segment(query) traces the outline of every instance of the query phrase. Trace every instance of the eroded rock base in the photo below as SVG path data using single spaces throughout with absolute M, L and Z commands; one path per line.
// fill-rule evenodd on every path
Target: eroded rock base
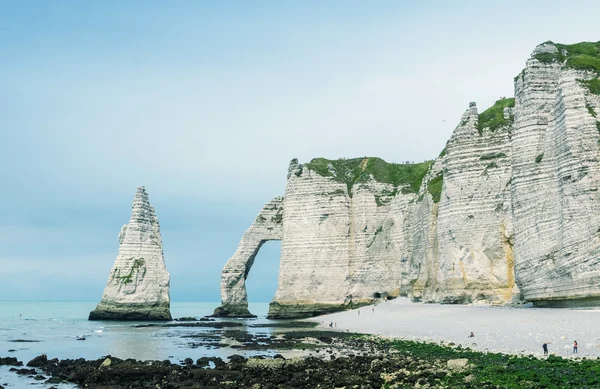
M 89 320 L 110 320 L 133 321 L 141 321 L 145 320 L 150 321 L 168 321 L 172 320 L 170 312 L 170 308 L 168 303 L 162 304 L 109 304 L 102 302 L 89 315 Z
M 239 305 L 225 304 L 215 309 L 215 310 L 212 316 L 215 317 L 222 317 L 243 318 L 255 318 L 256 316 L 249 312 L 247 305 Z
M 365 301 L 363 302 L 348 304 L 333 304 L 311 303 L 303 303 L 301 302 L 285 304 L 286 303 L 272 302 L 270 304 L 267 319 L 291 319 L 306 318 L 357 308 L 371 304 L 375 301 Z

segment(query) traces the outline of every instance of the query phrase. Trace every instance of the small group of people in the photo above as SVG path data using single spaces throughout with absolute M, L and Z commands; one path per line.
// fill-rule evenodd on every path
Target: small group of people
M 552 343 L 550 342 L 546 342 L 542 344 L 543 352 L 544 356 L 548 355 L 548 344 Z M 578 353 L 578 343 L 575 339 L 574 341 L 573 346 L 573 354 Z M 474 332 L 471 331 L 468 337 L 469 338 L 473 338 L 475 337 Z
M 544 355 L 548 355 L 548 344 L 550 344 L 550 342 L 544 342 L 542 346 Z M 573 346 L 573 353 L 578 353 L 578 343 L 575 339 L 574 341 Z
M 330 322 L 329 325 L 330 328 L 332 328 L 336 327 L 336 322 Z

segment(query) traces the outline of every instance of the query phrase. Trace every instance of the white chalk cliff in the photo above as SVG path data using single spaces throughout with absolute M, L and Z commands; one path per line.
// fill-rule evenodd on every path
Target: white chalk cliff
M 281 197 L 276 197 L 265 205 L 250 228 L 245 232 L 235 254 L 230 258 L 222 272 L 221 283 L 221 296 L 223 304 L 215 312 L 215 316 L 255 317 L 248 310 L 248 303 L 245 282 L 249 271 L 260 248 L 266 241 L 275 240 L 281 240 L 283 211 Z
M 536 48 L 522 73 L 515 78 L 515 98 L 502 98 L 481 114 L 472 102 L 437 160 L 416 164 L 391 164 L 376 158 L 329 160 L 318 158 L 302 165 L 295 159 L 290 163 L 285 196 L 277 199 L 277 223 L 268 221 L 263 228 L 254 223 L 244 236 L 238 250 L 225 267 L 221 282 L 223 306 L 217 313 L 227 316 L 248 315 L 245 279 L 261 242 L 272 239 L 281 239 L 281 259 L 277 290 L 268 315 L 273 318 L 309 316 L 364 305 L 378 299 L 406 295 L 417 301 L 448 303 L 482 302 L 496 304 L 530 301 L 540 305 L 600 305 L 600 193 L 600 123 L 595 115 L 600 109 L 600 42 L 564 45 L 548 42 Z
M 150 204 L 144 187 L 138 187 L 133 203 L 131 217 L 129 223 L 123 226 L 119 234 L 120 245 L 118 255 L 109 276 L 108 282 L 98 306 L 89 315 L 89 320 L 171 320 L 169 290 L 170 276 L 165 266 L 159 222 L 154 209 Z

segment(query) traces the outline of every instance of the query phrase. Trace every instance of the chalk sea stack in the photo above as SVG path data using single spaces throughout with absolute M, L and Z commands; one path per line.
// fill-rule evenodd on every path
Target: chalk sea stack
M 89 315 L 89 320 L 171 320 L 169 291 L 170 277 L 165 265 L 159 223 L 154 209 L 150 204 L 144 187 L 138 187 L 133 203 L 132 213 L 129 223 L 123 226 L 119 234 L 120 247 L 117 258 L 110 273 L 109 278 L 100 303 Z
M 600 306 L 600 115 L 600 42 L 586 42 L 570 45 L 547 42 L 536 47 L 523 70 L 514 80 L 515 97 L 500 98 L 493 106 L 479 113 L 475 103 L 470 103 L 444 149 L 436 159 L 419 163 L 388 163 L 375 157 L 331 160 L 317 157 L 304 165 L 293 159 L 289 166 L 285 197 L 278 199 L 277 218 L 268 219 L 263 208 L 257 220 L 244 238 L 239 249 L 222 270 L 222 307 L 217 313 L 233 316 L 248 309 L 244 281 L 263 240 L 281 239 L 281 260 L 277 291 L 268 311 L 271 318 L 303 317 L 356 307 L 385 298 L 404 296 L 423 302 L 509 304 L 530 301 L 540 306 Z

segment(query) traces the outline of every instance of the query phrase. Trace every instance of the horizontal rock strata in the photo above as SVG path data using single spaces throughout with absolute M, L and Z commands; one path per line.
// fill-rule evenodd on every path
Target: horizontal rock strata
M 89 315 L 89 320 L 171 320 L 169 289 L 170 277 L 165 265 L 159 223 L 153 207 L 151 207 L 144 187 L 138 187 L 132 207 L 132 214 L 129 223 L 123 226 L 119 235 L 120 248 L 117 258 L 110 273 L 109 278 L 100 303 Z
M 579 306 L 600 304 L 600 219 L 599 215 L 600 88 L 600 42 L 563 45 L 548 42 L 536 48 L 522 73 L 515 78 L 515 98 L 502 98 L 480 114 L 473 102 L 465 112 L 442 153 L 436 160 L 417 164 L 391 164 L 376 158 L 329 160 L 317 158 L 305 164 L 291 161 L 277 237 L 281 240 L 281 260 L 277 291 L 270 306 L 269 318 L 310 316 L 368 304 L 383 298 L 407 295 L 416 301 L 448 303 L 474 303 L 509 304 L 527 300 L 543 306 Z M 224 271 L 222 286 L 223 310 L 229 301 L 238 301 L 233 306 L 247 307 L 245 289 L 239 286 L 251 265 L 262 238 L 255 238 L 247 250 L 236 253 L 235 266 L 228 264 Z
M 213 316 L 222 317 L 256 317 L 249 312 L 245 282 L 251 267 L 260 248 L 266 242 L 272 240 L 282 240 L 283 197 L 276 197 L 264 206 L 251 226 L 244 234 L 234 255 L 229 259 L 224 268 L 221 277 L 221 293 L 222 305 L 216 309 Z
M 513 171 L 512 187 L 515 233 L 515 248 L 517 281 L 527 299 L 541 305 L 567 306 L 596 305 L 600 304 L 600 269 L 598 265 L 600 256 L 600 196 L 598 190 L 600 186 L 599 139 L 600 124 L 597 115 L 600 110 L 600 87 L 595 90 L 589 85 L 599 84 L 600 62 L 598 51 L 600 44 L 595 43 L 595 59 L 590 54 L 594 54 L 594 44 L 583 44 L 568 46 L 546 43 L 536 48 L 524 71 L 515 79 L 516 112 L 512 143 L 513 155 Z M 586 54 L 577 54 L 583 49 Z

